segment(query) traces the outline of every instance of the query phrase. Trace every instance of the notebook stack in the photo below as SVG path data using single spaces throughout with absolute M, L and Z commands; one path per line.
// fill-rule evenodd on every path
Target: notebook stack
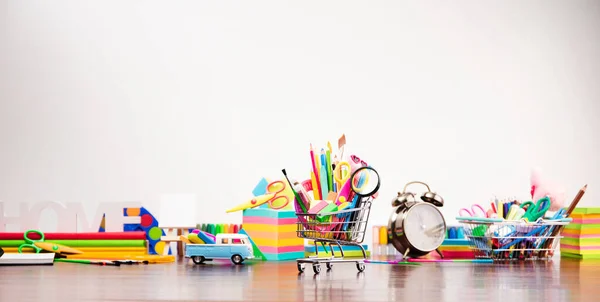
M 600 208 L 576 208 L 570 216 L 574 220 L 563 229 L 561 234 L 563 237 L 560 241 L 560 251 L 562 257 L 585 259 L 600 259 Z

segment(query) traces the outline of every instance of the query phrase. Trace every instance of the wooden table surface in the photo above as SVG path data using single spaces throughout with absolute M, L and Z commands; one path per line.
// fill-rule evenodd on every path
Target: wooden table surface
M 315 276 L 309 266 L 304 274 L 299 276 L 295 262 L 257 262 L 236 266 L 228 262 L 216 262 L 203 265 L 195 265 L 190 261 L 180 260 L 175 263 L 112 267 L 67 263 L 56 263 L 52 266 L 0 266 L 0 301 L 64 301 L 236 301 L 471 301 L 600 301 L 600 262 L 562 259 L 555 257 L 552 261 L 504 264 L 428 263 L 418 266 L 409 266 L 378 264 L 368 264 L 364 273 L 358 273 L 354 264 L 336 264 L 330 272 L 322 271 L 320 275 Z

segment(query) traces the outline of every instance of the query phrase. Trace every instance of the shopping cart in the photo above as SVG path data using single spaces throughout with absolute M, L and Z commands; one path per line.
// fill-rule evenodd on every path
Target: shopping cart
M 573 219 L 569 218 L 550 220 L 540 220 L 535 222 L 517 221 L 506 221 L 498 219 L 491 219 L 471 217 L 456 217 L 464 227 L 465 235 L 469 240 L 476 258 L 490 258 L 495 261 L 510 260 L 545 260 L 551 258 L 556 247 L 561 237 L 559 231 Z
M 321 270 L 321 264 L 325 263 L 328 271 L 332 269 L 332 264 L 344 262 L 355 263 L 359 272 L 364 272 L 367 255 L 365 250 L 361 244 L 364 239 L 368 221 L 372 200 L 369 198 L 360 201 L 359 207 L 353 209 L 331 212 L 326 215 L 298 213 L 297 232 L 298 237 L 308 239 L 313 241 L 315 246 L 315 255 L 310 257 L 296 260 L 299 272 L 304 272 L 304 264 L 311 263 L 315 274 L 319 274 Z M 363 258 L 344 258 L 343 246 L 358 246 L 362 252 Z M 328 245 L 332 255 L 326 257 L 319 257 L 319 244 L 324 247 Z M 335 255 L 334 246 L 339 247 L 339 256 Z M 324 253 L 329 254 L 326 249 Z M 324 220 L 328 222 L 320 222 Z
M 321 264 L 325 264 L 328 271 L 332 269 L 333 263 L 355 263 L 359 272 L 364 271 L 367 253 L 361 244 L 365 237 L 371 206 L 375 195 L 379 188 L 379 175 L 372 167 L 361 167 L 355 171 L 349 179 L 349 183 L 357 185 L 350 185 L 352 193 L 350 195 L 351 205 L 346 209 L 322 214 L 304 213 L 296 202 L 296 214 L 298 218 L 297 227 L 297 237 L 314 241 L 315 249 L 315 255 L 307 258 L 297 259 L 297 266 L 300 273 L 304 272 L 306 264 L 312 264 L 314 273 L 319 274 L 321 270 Z M 344 258 L 343 246 L 357 246 L 362 252 L 362 257 Z M 324 253 L 329 254 L 326 245 L 330 247 L 331 254 L 325 257 L 319 257 L 319 244 L 325 249 Z M 339 247 L 339 252 L 337 256 L 333 247 Z

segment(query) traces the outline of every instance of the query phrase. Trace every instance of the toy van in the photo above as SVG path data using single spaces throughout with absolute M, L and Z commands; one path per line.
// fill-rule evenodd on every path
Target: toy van
M 235 264 L 241 264 L 244 260 L 254 258 L 253 252 L 253 248 L 248 237 L 243 234 L 218 234 L 215 238 L 215 244 L 186 244 L 185 253 L 185 258 L 191 258 L 195 264 L 201 264 L 206 261 L 210 261 L 214 259 L 230 259 Z

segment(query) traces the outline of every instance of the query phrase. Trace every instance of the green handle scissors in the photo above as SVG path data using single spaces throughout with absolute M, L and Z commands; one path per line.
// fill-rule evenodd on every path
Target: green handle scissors
M 529 222 L 534 222 L 543 217 L 550 207 L 551 206 L 551 202 L 550 198 L 546 196 L 538 200 L 535 204 L 531 201 L 528 201 L 521 204 L 520 207 L 523 208 L 526 206 L 528 206 L 526 211 L 522 218 L 527 220 Z
M 43 249 L 38 247 L 35 243 L 38 242 L 44 242 L 45 238 L 44 233 L 40 231 L 36 230 L 29 230 L 24 233 L 24 239 L 26 243 L 22 244 L 18 247 L 18 252 L 21 253 L 23 248 L 32 248 L 35 252 L 36 253 L 40 253 Z M 40 235 L 41 239 L 37 240 L 34 240 L 28 237 L 30 232 L 31 233 L 36 233 Z

